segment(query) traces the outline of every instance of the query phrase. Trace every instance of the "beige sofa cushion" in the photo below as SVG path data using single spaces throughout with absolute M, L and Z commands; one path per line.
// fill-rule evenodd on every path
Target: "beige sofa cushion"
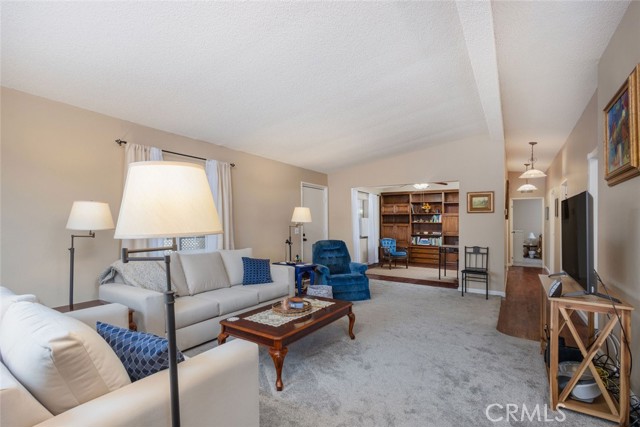
M 223 250 L 219 251 L 222 257 L 226 271 L 228 275 L 231 286 L 241 285 L 243 282 L 244 271 L 242 257 L 252 257 L 252 248 L 244 248 L 246 249 L 230 250 Z
M 203 294 L 199 294 L 194 296 L 189 296 L 176 299 L 175 306 L 176 328 L 180 329 L 194 324 L 199 323 L 218 316 L 219 314 L 219 306 L 216 300 L 198 298 L 198 296 Z
M 107 343 L 90 327 L 78 320 L 36 303 L 26 302 L 16 302 L 9 307 L 0 326 L 0 350 L 5 365 L 22 385 L 52 413 L 56 415 L 128 384 L 130 380 L 123 365 Z
M 244 288 L 251 288 L 248 286 L 241 286 L 215 290 L 217 291 L 207 292 L 196 295 L 194 298 L 211 300 L 217 302 L 219 306 L 219 315 L 225 315 L 239 310 L 251 308 L 259 303 L 259 298 L 257 292 Z
M 171 263 L 170 264 L 171 278 L 172 286 L 175 291 L 177 296 L 186 296 L 190 295 L 185 275 L 180 258 L 178 252 L 172 252 L 170 256 Z
M 3 364 L 0 364 L 0 426 L 32 426 L 54 416 L 42 406 L 16 379 Z
M 21 301 L 34 302 L 38 302 L 36 295 L 28 294 L 18 295 L 16 294 L 8 288 L 4 287 L 0 287 L 0 322 L 4 316 L 4 314 L 13 303 Z
M 269 284 L 247 285 L 243 286 L 243 289 L 250 289 L 255 291 L 258 295 L 259 302 L 261 303 L 278 298 L 282 297 L 283 298 L 289 296 L 289 287 L 287 283 L 267 283 Z
M 219 252 L 208 252 L 204 253 L 196 253 L 192 254 L 182 253 L 179 256 L 186 279 L 190 295 L 195 295 L 204 292 L 222 288 L 226 288 L 230 286 L 229 279 Z

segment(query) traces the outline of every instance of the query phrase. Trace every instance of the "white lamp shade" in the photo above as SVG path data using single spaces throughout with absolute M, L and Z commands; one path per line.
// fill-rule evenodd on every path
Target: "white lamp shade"
M 523 193 L 527 192 L 532 192 L 537 190 L 537 187 L 536 187 L 532 184 L 527 183 L 522 185 L 516 190 L 519 192 L 523 192 Z
M 204 170 L 201 166 L 189 163 L 159 161 L 130 163 L 115 233 L 115 239 L 166 238 L 221 234 L 223 231 Z
M 295 207 L 294 210 L 291 220 L 291 222 L 296 223 L 308 223 L 312 222 L 310 209 L 307 207 Z
M 522 179 L 542 178 L 547 176 L 545 173 L 539 170 L 535 169 L 530 169 L 525 172 L 518 177 Z
M 531 232 L 528 237 L 531 240 L 535 240 L 536 238 L 536 237 L 533 232 Z
M 89 201 L 75 201 L 70 212 L 66 228 L 72 230 L 88 230 L 92 231 L 113 229 L 114 225 L 110 209 L 108 203 Z

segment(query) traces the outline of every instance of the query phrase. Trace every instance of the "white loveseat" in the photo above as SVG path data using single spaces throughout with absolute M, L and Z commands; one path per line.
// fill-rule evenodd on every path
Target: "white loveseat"
M 252 257 L 252 248 L 204 253 L 193 253 L 181 252 L 172 254 L 170 267 L 171 271 L 172 287 L 178 296 L 175 303 L 177 346 L 182 350 L 193 347 L 216 338 L 220 331 L 219 321 L 243 311 L 276 302 L 295 293 L 294 269 L 286 266 L 278 265 L 270 265 L 271 283 L 242 286 L 244 273 L 242 257 Z M 106 278 L 99 287 L 99 297 L 103 300 L 122 304 L 134 310 L 134 319 L 139 330 L 163 336 L 166 331 L 164 297 L 161 291 L 166 287 L 166 278 L 164 278 L 164 263 L 158 262 L 155 267 L 163 270 L 158 274 L 146 271 L 147 277 L 131 277 L 135 271 L 126 276 L 123 271 L 114 271 L 101 277 Z M 130 262 L 126 268 L 141 268 Z M 137 262 L 136 264 L 152 264 L 145 262 Z
M 0 356 L 0 425 L 10 427 L 36 426 L 41 427 L 62 426 L 66 427 L 171 426 L 168 369 L 132 383 L 126 378 L 112 390 L 102 393 L 96 392 L 96 382 L 87 371 L 84 356 L 91 355 L 90 371 L 104 369 L 110 376 L 125 368 L 116 366 L 119 360 L 106 344 L 94 329 L 96 320 L 128 325 L 128 310 L 124 306 L 113 304 L 97 310 L 86 309 L 78 316 L 92 328 L 66 314 L 58 313 L 35 302 L 34 296 L 16 296 L 5 288 L 0 288 Z M 233 340 L 178 364 L 181 417 L 184 427 L 210 425 L 259 427 L 258 376 L 258 345 L 241 340 Z M 59 400 L 67 403 L 76 399 L 81 401 L 61 411 Z M 47 344 L 42 352 L 37 349 L 43 343 Z M 63 376 L 55 381 L 50 378 L 58 375 Z M 43 371 L 51 375 L 39 376 Z M 87 399 L 87 393 L 96 395 Z M 65 333 L 63 325 L 69 328 Z

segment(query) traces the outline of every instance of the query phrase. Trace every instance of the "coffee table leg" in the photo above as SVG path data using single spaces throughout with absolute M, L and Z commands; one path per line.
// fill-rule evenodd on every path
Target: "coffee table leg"
M 269 353 L 273 360 L 277 375 L 276 386 L 277 391 L 282 391 L 283 387 L 282 376 L 282 370 L 285 357 L 288 351 L 287 346 L 281 349 L 277 349 L 272 347 L 269 348 Z
M 224 344 L 229 336 L 225 331 L 225 329 L 223 325 L 221 328 L 221 331 L 217 338 L 218 344 L 219 345 Z
M 355 335 L 353 333 L 353 329 L 355 322 L 355 316 L 351 309 L 350 310 L 348 314 L 349 320 L 349 335 L 351 339 L 355 339 Z

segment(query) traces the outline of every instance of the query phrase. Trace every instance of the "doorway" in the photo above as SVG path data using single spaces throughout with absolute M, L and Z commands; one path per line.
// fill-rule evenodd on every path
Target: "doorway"
M 304 224 L 300 237 L 301 259 L 305 262 L 312 262 L 312 244 L 319 240 L 324 240 L 328 238 L 328 191 L 327 187 L 308 183 L 301 183 L 301 206 L 308 207 L 311 212 L 312 222 Z
M 511 223 L 511 243 L 510 248 L 512 265 L 517 266 L 543 267 L 542 256 L 543 222 L 543 198 L 520 198 L 511 200 Z

